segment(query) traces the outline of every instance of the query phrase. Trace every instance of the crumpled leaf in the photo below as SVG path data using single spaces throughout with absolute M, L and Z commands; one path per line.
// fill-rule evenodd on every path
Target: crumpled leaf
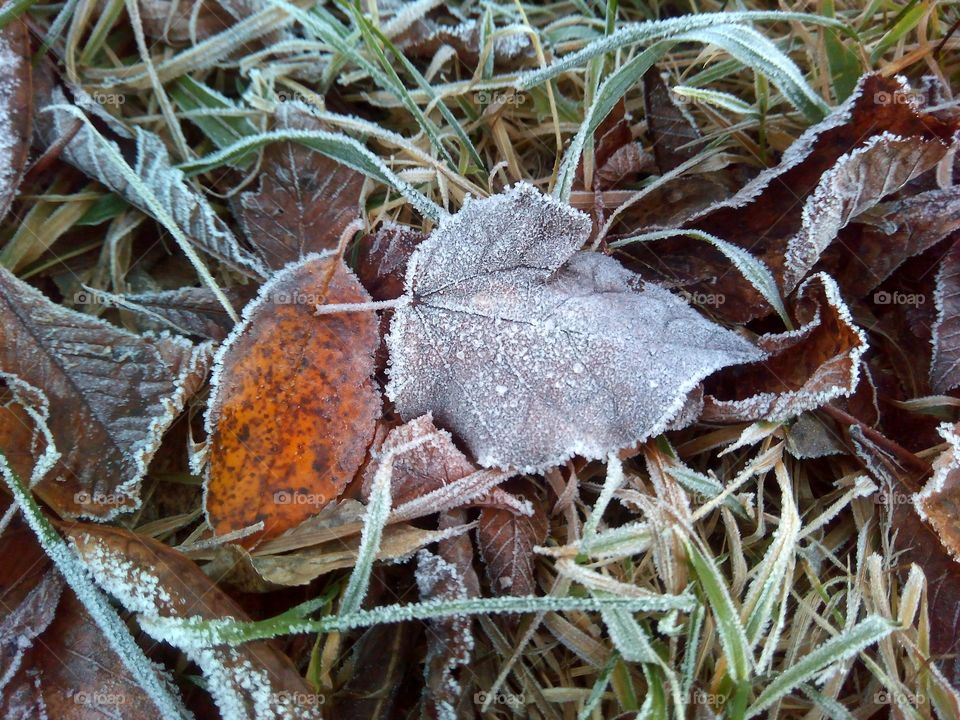
M 147 617 L 161 617 L 247 620 L 245 614 L 233 600 L 211 583 L 195 564 L 168 546 L 122 529 L 102 527 L 78 527 L 69 531 L 68 535 L 96 582 L 128 610 Z M 280 653 L 270 642 L 256 641 L 237 647 L 183 648 L 186 655 L 200 667 L 207 681 L 207 688 L 219 707 L 224 720 L 283 720 L 290 717 L 321 719 L 323 699 L 309 687 L 288 657 Z M 159 637 L 155 639 L 176 645 L 176 637 Z
M 936 164 L 947 154 L 957 127 L 920 110 L 914 104 L 900 101 L 911 93 L 903 81 L 866 74 L 851 97 L 822 122 L 809 128 L 786 152 L 778 165 L 761 173 L 731 198 L 708 207 L 682 226 L 705 231 L 751 251 L 772 269 L 784 295 L 789 294 L 814 266 L 823 251 L 849 221 Z M 726 299 L 715 311 L 718 316 L 733 322 L 742 322 L 769 314 L 772 309 L 753 288 L 743 284 L 729 269 L 729 263 L 711 249 L 692 249 L 688 241 L 666 240 L 652 244 L 648 249 L 657 260 L 651 263 L 648 273 L 692 292 L 719 295 Z
M 501 508 L 485 507 L 481 510 L 477 534 L 477 541 L 491 588 L 495 594 L 520 596 L 537 594 L 537 585 L 534 573 L 535 561 L 533 547 L 544 543 L 549 529 L 549 522 L 543 502 L 536 498 L 532 488 L 528 484 L 519 496 L 531 501 L 533 513 L 529 515 Z
M 426 683 L 423 689 L 424 716 L 438 720 L 452 720 L 457 717 L 456 709 L 461 692 L 461 686 L 455 675 L 458 668 L 469 665 L 474 645 L 472 630 L 472 619 L 468 614 L 444 619 L 429 620 L 428 649 L 424 670 Z M 421 550 L 417 555 L 416 578 L 421 601 L 466 599 L 468 595 L 464 580 L 453 564 L 426 550 Z
M 432 59 L 444 44 L 452 47 L 460 61 L 469 66 L 476 66 L 483 48 L 481 44 L 483 19 L 468 19 L 456 25 L 443 24 L 426 15 L 415 20 L 393 39 L 395 45 L 409 57 Z M 534 46 L 526 33 L 513 32 L 509 34 L 500 34 L 493 39 L 492 59 L 497 68 L 515 68 L 523 66 L 535 60 Z M 490 28 L 487 33 L 495 32 L 500 28 Z
M 854 324 L 833 280 L 825 274 L 818 274 L 805 281 L 798 291 L 794 314 L 800 326 L 795 331 L 761 336 L 756 344 L 770 355 L 759 362 L 728 369 L 711 379 L 707 385 L 702 419 L 706 421 L 781 421 L 819 407 L 837 397 L 851 395 L 858 385 L 861 358 L 867 347 L 866 336 Z
M 701 137 L 698 127 L 687 111 L 676 100 L 665 81 L 660 68 L 654 65 L 643 76 L 645 116 L 655 158 L 661 174 L 669 171 L 695 156 L 700 149 L 693 143 Z
M 943 258 L 936 277 L 935 298 L 937 317 L 932 329 L 931 341 L 933 349 L 930 371 L 930 384 L 935 393 L 944 393 L 960 385 L 960 239 L 958 239 Z M 954 218 L 960 217 L 960 208 Z
M 586 216 L 542 195 L 530 185 L 519 184 L 499 195 L 478 201 L 468 200 L 459 213 L 445 220 L 414 253 L 407 268 L 406 294 L 395 312 L 388 341 L 391 363 L 387 393 L 405 420 L 431 412 L 439 425 L 452 430 L 484 467 L 514 467 L 523 472 L 540 472 L 576 454 L 595 459 L 662 431 L 683 406 L 689 392 L 702 378 L 723 366 L 760 359 L 761 353 L 744 339 L 708 321 L 663 288 L 642 281 L 611 258 L 595 253 L 575 252 L 587 238 L 591 223 Z
M 337 497 L 356 473 L 365 456 L 380 410 L 379 393 L 373 380 L 373 354 L 379 341 L 374 312 L 315 315 L 316 304 L 366 302 L 370 299 L 351 272 L 336 257 L 313 254 L 280 270 L 262 287 L 259 296 L 244 309 L 243 319 L 218 352 L 206 422 L 211 444 L 209 476 L 206 483 L 204 504 L 207 518 L 217 534 L 238 530 L 262 521 L 266 524 L 262 537 L 272 537 L 298 524 Z
M 920 517 L 935 529 L 940 541 L 947 551 L 960 564 L 960 437 L 958 433 L 959 428 L 945 423 L 940 426 L 940 433 L 948 444 L 947 448 L 935 461 L 933 467 L 934 473 L 920 492 L 913 495 L 914 504 Z
M 391 300 L 402 296 L 407 265 L 411 254 L 426 236 L 414 228 L 386 221 L 374 233 L 363 236 L 358 242 L 359 254 L 357 273 L 359 279 L 374 300 Z
M 184 335 L 223 341 L 235 325 L 213 292 L 207 287 L 183 287 L 173 290 L 167 290 L 111 296 L 107 298 L 122 308 L 130 310 L 137 315 L 137 327 L 143 331 L 156 330 L 172 330 Z M 257 288 L 254 284 L 224 289 L 224 293 L 231 302 L 237 313 L 256 295 Z
M 0 219 L 6 215 L 16 195 L 28 158 L 33 120 L 33 95 L 32 90 L 29 29 L 23 21 L 15 20 L 0 31 L 0 106 Z
M 350 222 L 358 217 L 358 204 L 364 180 L 363 175 L 301 144 L 287 141 L 269 145 L 264 153 L 258 191 L 241 193 L 239 200 L 239 215 L 247 238 L 269 267 L 277 269 L 308 254 L 335 248 L 341 234 Z M 294 103 L 285 103 L 278 106 L 277 129 L 311 130 L 326 130 L 324 125 Z
M 61 307 L 7 271 L 0 268 L 0 370 L 41 391 L 53 410 L 46 419 L 55 444 L 63 455 L 51 475 L 37 487 L 37 492 L 62 515 L 106 519 L 140 506 L 139 484 L 165 432 L 204 378 L 211 358 L 209 345 L 195 345 L 182 338 L 164 335 L 141 337 L 119 329 L 105 321 Z M 31 447 L 35 461 L 46 447 L 39 441 L 44 429 L 34 426 Z

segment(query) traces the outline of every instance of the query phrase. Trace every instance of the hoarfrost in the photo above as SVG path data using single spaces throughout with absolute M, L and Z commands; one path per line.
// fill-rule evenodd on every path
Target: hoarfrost
M 388 394 L 405 420 L 431 412 L 438 422 L 464 440 L 481 465 L 539 473 L 577 454 L 596 459 L 662 431 L 682 408 L 690 391 L 708 374 L 728 365 L 759 360 L 764 354 L 739 336 L 704 319 L 679 298 L 660 287 L 640 280 L 609 256 L 577 251 L 589 236 L 590 222 L 587 216 L 545 196 L 523 182 L 485 200 L 468 200 L 457 215 L 446 218 L 411 256 L 406 276 L 406 293 L 394 315 L 387 342 L 390 354 Z

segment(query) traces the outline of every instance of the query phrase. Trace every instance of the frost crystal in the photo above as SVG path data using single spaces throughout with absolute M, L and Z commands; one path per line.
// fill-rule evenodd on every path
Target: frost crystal
M 643 282 L 610 257 L 578 250 L 588 237 L 590 222 L 586 215 L 548 198 L 528 184 L 519 184 L 499 195 L 479 201 L 468 200 L 457 215 L 447 218 L 413 254 L 408 265 L 405 296 L 395 314 L 387 341 L 391 365 L 387 393 L 405 420 L 431 412 L 439 425 L 455 432 L 485 467 L 513 467 L 524 472 L 542 472 L 576 454 L 598 459 L 662 431 L 683 406 L 690 391 L 707 375 L 722 367 L 760 359 L 764 355 L 743 338 L 703 318 L 679 298 L 659 286 Z

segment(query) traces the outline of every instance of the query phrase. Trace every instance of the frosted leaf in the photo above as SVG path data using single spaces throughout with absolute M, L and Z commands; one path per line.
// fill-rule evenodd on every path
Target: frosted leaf
M 587 238 L 591 223 L 585 215 L 546 197 L 528 184 L 520 184 L 485 200 L 468 200 L 457 215 L 446 219 L 413 254 L 408 266 L 405 295 L 395 314 L 387 341 L 391 363 L 387 393 L 406 420 L 432 411 L 434 419 L 464 441 L 482 466 L 513 467 L 523 472 L 540 472 L 576 454 L 596 459 L 662 431 L 683 406 L 690 391 L 708 374 L 727 365 L 758 360 L 763 354 L 739 336 L 708 321 L 662 287 L 643 282 L 610 257 L 577 251 Z
M 695 122 L 685 107 L 676 101 L 667 84 L 660 68 L 655 65 L 643 74 L 643 88 L 644 110 L 649 135 L 657 165 L 661 174 L 669 171 L 696 155 L 700 149 L 695 142 L 701 138 L 701 134 Z
M 936 277 L 935 292 L 937 315 L 932 331 L 931 341 L 933 351 L 930 370 L 930 384 L 935 393 L 945 393 L 960 385 L 960 291 L 960 241 L 954 243 L 943 259 Z
M 105 519 L 139 506 L 139 483 L 165 432 L 204 377 L 211 358 L 209 345 L 195 346 L 186 340 L 165 335 L 140 337 L 91 316 L 64 309 L 5 270 L 0 270 L 0 371 L 17 376 L 23 383 L 43 391 L 52 409 L 47 421 L 50 433 L 62 455 L 54 471 L 36 490 L 62 514 Z
M 938 428 L 947 445 L 947 449 L 933 462 L 933 474 L 921 491 L 913 496 L 913 501 L 918 513 L 928 524 L 934 528 L 943 546 L 956 561 L 960 562 L 960 514 L 957 509 L 960 504 L 960 437 L 957 433 L 957 427 L 944 423 Z
M 35 638 L 42 633 L 53 621 L 63 586 L 62 581 L 56 571 L 50 571 L 19 605 L 7 614 L 0 625 L 0 691 L 5 690 L 10 681 L 20 668 L 27 650 L 33 646 Z
M 183 287 L 179 289 L 117 295 L 94 291 L 106 301 L 133 312 L 136 316 L 137 328 L 143 331 L 171 330 L 180 334 L 220 341 L 224 340 L 235 325 L 214 293 L 207 287 Z M 225 289 L 224 293 L 238 313 L 256 293 L 257 288 L 252 284 Z
M 61 157 L 82 172 L 99 181 L 146 214 L 156 216 L 158 208 L 153 206 L 154 198 L 159 204 L 159 208 L 171 218 L 194 246 L 238 271 L 252 277 L 261 278 L 268 274 L 262 262 L 241 246 L 227 225 L 214 211 L 207 201 L 189 182 L 183 172 L 172 165 L 166 147 L 158 136 L 138 127 L 131 133 L 117 121 L 102 111 L 89 96 L 77 88 L 75 92 L 79 106 L 108 125 L 109 132 L 106 138 L 100 136 L 91 125 L 84 123 L 62 150 Z M 72 131 L 79 117 L 68 109 L 73 107 L 59 87 L 54 87 L 46 97 L 41 97 L 37 120 L 39 137 L 48 146 L 56 143 Z M 104 142 L 108 144 L 125 159 L 141 182 L 150 189 L 153 197 L 148 199 L 127 177 L 104 149 Z
M 25 23 L 15 20 L 0 31 L 0 218 L 5 216 L 16 194 L 28 156 L 32 123 L 31 103 L 32 105 L 29 31 Z

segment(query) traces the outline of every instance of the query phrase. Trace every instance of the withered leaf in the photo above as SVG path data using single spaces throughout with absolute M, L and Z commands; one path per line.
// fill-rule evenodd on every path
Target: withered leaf
M 701 137 L 700 131 L 687 111 L 677 101 L 667 85 L 660 68 L 654 65 L 644 73 L 643 78 L 645 116 L 654 155 L 661 174 L 670 171 L 696 155 L 700 149 L 693 143 Z
M 241 194 L 239 201 L 239 215 L 246 235 L 251 244 L 270 267 L 277 269 L 310 253 L 333 249 L 346 226 L 358 216 L 358 204 L 364 180 L 363 175 L 299 143 L 281 142 L 270 145 L 264 153 L 259 190 Z M 324 125 L 294 103 L 282 103 L 277 112 L 277 128 L 301 130 L 326 129 Z
M 834 398 L 852 394 L 858 385 L 861 355 L 867 350 L 866 336 L 854 324 L 833 280 L 825 274 L 818 274 L 806 280 L 798 291 L 794 312 L 799 327 L 791 332 L 761 336 L 756 344 L 770 355 L 759 362 L 728 369 L 711 379 L 707 385 L 702 420 L 725 421 L 783 420 L 819 407 Z
M 242 621 L 248 619 L 239 606 L 212 583 L 192 561 L 167 546 L 122 529 L 103 527 L 75 527 L 68 534 L 97 583 L 129 611 L 138 613 L 141 618 L 162 617 L 217 619 L 232 618 Z M 308 686 L 288 657 L 266 641 L 256 641 L 238 647 L 184 648 L 185 654 L 200 667 L 206 677 L 208 689 L 224 716 L 230 720 L 280 720 L 290 717 L 321 719 L 323 699 Z M 154 639 L 176 644 L 176 637 L 158 637 Z
M 41 391 L 55 410 L 48 415 L 49 431 L 62 457 L 51 475 L 36 490 L 63 515 L 108 518 L 139 506 L 139 484 L 163 435 L 205 375 L 210 358 L 209 345 L 196 346 L 184 339 L 165 335 L 141 337 L 119 329 L 105 321 L 61 307 L 7 271 L 0 268 L 0 370 Z M 34 460 L 43 448 L 35 443 Z M 34 435 L 38 437 L 43 428 L 34 427 Z
M 920 492 L 914 495 L 914 501 L 918 514 L 935 529 L 942 545 L 955 560 L 960 564 L 960 436 L 956 425 L 943 424 L 940 428 L 941 434 L 948 444 L 948 448 L 935 460 L 933 467 L 934 473 Z
M 403 292 L 403 284 L 409 258 L 418 245 L 427 237 L 412 227 L 388 222 L 383 224 L 372 234 L 363 236 L 359 242 L 359 257 L 357 273 L 359 279 L 374 300 L 390 300 L 399 297 Z
M 424 669 L 426 683 L 423 689 L 424 716 L 436 720 L 446 720 L 457 716 L 455 711 L 461 692 L 461 686 L 455 675 L 456 671 L 470 662 L 474 644 L 472 629 L 472 619 L 468 614 L 444 619 L 429 620 L 427 660 Z M 454 565 L 426 550 L 421 550 L 417 555 L 416 578 L 421 601 L 466 599 L 468 595 L 464 580 Z
M 936 277 L 935 295 L 937 318 L 932 329 L 931 341 L 933 350 L 930 372 L 930 383 L 934 392 L 944 393 L 960 385 L 960 239 L 957 239 L 943 259 Z
M 16 195 L 28 157 L 33 119 L 33 95 L 32 91 L 29 30 L 26 24 L 19 20 L 15 20 L 0 31 L 0 133 L 0 219 L 6 215 Z
M 520 596 L 536 594 L 537 586 L 534 573 L 534 546 L 543 544 L 547 537 L 549 523 L 544 504 L 537 499 L 529 485 L 520 496 L 532 501 L 533 515 L 527 515 L 496 507 L 485 507 L 481 510 L 477 534 L 478 544 L 490 585 L 495 594 Z
M 484 467 L 513 467 L 525 472 L 540 472 L 576 454 L 595 459 L 661 431 L 681 409 L 690 390 L 708 374 L 726 365 L 757 360 L 763 355 L 742 337 L 708 321 L 662 287 L 643 282 L 610 257 L 576 250 L 586 241 L 591 226 L 588 217 L 549 198 L 522 182 L 501 194 L 482 200 L 468 200 L 459 213 L 444 220 L 414 253 L 408 266 L 405 296 L 394 313 L 388 344 L 391 364 L 387 392 L 405 420 L 431 412 L 438 425 L 452 430 Z
M 184 287 L 173 290 L 128 294 L 116 297 L 119 306 L 137 313 L 138 327 L 144 330 L 158 330 L 167 329 L 186 335 L 220 341 L 225 339 L 235 324 L 213 292 L 208 287 Z M 224 289 L 224 294 L 232 304 L 238 315 L 244 306 L 255 296 L 257 289 L 255 285 L 250 284 Z
M 373 379 L 373 354 L 378 343 L 377 320 L 373 311 L 316 316 L 316 304 L 366 302 L 369 297 L 346 266 L 331 255 L 312 255 L 279 271 L 263 286 L 257 299 L 244 308 L 243 320 L 219 349 L 206 420 L 211 439 L 210 467 L 204 502 L 208 520 L 218 534 L 265 522 L 263 537 L 274 536 L 298 524 L 337 497 L 361 466 L 380 411 L 380 396 Z
M 684 227 L 706 231 L 752 252 L 771 268 L 785 295 L 790 293 L 814 265 L 823 251 L 853 217 L 869 208 L 939 162 L 950 149 L 956 126 L 919 110 L 915 104 L 903 101 L 911 92 L 901 81 L 868 74 L 861 79 L 855 92 L 825 120 L 807 130 L 784 155 L 779 165 L 761 173 L 731 198 L 715 204 L 684 223 Z M 729 261 L 712 248 L 692 248 L 690 240 L 673 239 L 646 244 L 644 250 L 650 254 L 650 273 L 695 292 L 719 294 L 727 300 L 715 309 L 717 316 L 740 323 L 772 312 L 758 292 L 729 270 Z

